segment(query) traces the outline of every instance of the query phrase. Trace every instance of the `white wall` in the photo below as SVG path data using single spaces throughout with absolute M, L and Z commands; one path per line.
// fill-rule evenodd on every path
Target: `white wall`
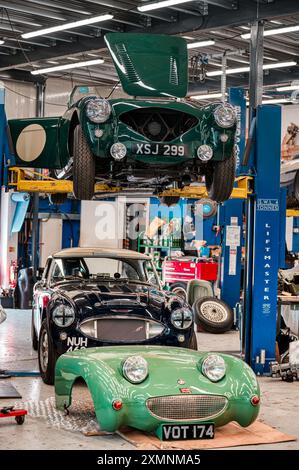
M 35 87 L 33 84 L 21 83 L 23 82 L 4 81 L 5 89 L 5 106 L 6 114 L 8 119 L 18 118 L 35 117 L 36 101 L 35 102 L 36 95 Z
M 7 81 L 3 81 L 6 89 L 6 93 L 5 106 L 8 119 L 18 118 L 35 117 L 36 101 L 36 90 L 35 85 L 21 82 Z M 74 86 L 82 83 L 74 81 L 55 78 L 49 78 L 46 83 L 45 108 L 45 116 L 60 116 L 67 110 L 67 103 L 71 92 Z M 97 87 L 101 96 L 107 97 L 113 88 L 109 86 L 100 86 L 102 87 Z M 121 88 L 114 91 L 113 98 L 126 97 Z
M 97 247 L 118 248 L 122 248 L 125 235 L 125 205 L 121 197 L 115 201 L 108 202 L 104 201 L 81 201 L 81 208 L 80 240 L 79 245 L 83 247 Z
M 40 223 L 40 256 L 39 263 L 40 267 L 44 267 L 46 263 L 47 258 L 54 253 L 61 250 L 62 244 L 62 235 L 63 223 L 62 219 L 55 218 L 51 218 L 45 221 L 41 220 Z

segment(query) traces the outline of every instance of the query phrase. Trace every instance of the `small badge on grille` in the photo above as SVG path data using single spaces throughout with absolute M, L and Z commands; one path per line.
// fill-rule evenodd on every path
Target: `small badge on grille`
M 180 388 L 180 392 L 183 393 L 192 393 L 191 389 L 189 388 Z
M 186 382 L 182 379 L 178 379 L 177 383 L 180 385 L 184 385 L 185 383 Z

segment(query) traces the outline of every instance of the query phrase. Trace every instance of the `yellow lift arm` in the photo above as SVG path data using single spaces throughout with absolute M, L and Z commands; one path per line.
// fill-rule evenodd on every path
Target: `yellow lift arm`
M 58 180 L 33 170 L 21 168 L 13 167 L 10 170 L 9 187 L 16 190 L 14 191 L 49 193 L 49 194 L 58 193 L 64 194 L 73 192 L 73 183 L 69 180 Z M 204 185 L 202 186 L 187 186 L 182 189 L 171 189 L 163 192 L 161 195 L 166 196 L 178 196 L 188 198 L 199 198 L 208 197 L 207 191 Z M 246 199 L 251 192 L 252 192 L 250 183 L 253 177 L 241 176 L 236 179 L 236 186 L 233 190 L 231 197 Z M 116 193 L 120 192 L 123 189 L 119 187 L 111 187 L 110 185 L 97 183 L 95 186 L 95 192 Z

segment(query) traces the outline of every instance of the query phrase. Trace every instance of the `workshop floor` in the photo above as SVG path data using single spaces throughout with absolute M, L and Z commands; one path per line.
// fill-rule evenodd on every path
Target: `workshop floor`
M 125 449 L 133 449 L 131 445 L 116 435 L 98 436 L 85 436 L 79 432 L 74 432 L 61 428 L 55 428 L 44 419 L 40 418 L 27 417 L 24 426 L 17 426 L 13 420 L 3 418 L 0 422 L 0 449 Z M 269 445 L 249 446 L 238 447 L 238 449 L 299 449 L 299 382 L 285 383 L 279 379 L 267 378 L 259 378 L 262 394 L 262 404 L 260 416 L 260 420 L 286 433 L 296 436 L 298 440 L 293 442 Z M 30 334 L 31 312 L 27 310 L 7 310 L 7 319 L 0 327 L 0 369 L 21 370 L 38 370 L 37 355 L 31 348 Z M 43 384 L 40 378 L 13 378 L 0 380 L 4 383 L 12 383 L 22 396 L 22 400 L 10 399 L 0 399 L 0 405 L 9 405 L 19 401 L 49 402 L 49 398 L 54 396 L 54 387 Z M 203 333 L 197 334 L 200 350 L 237 351 L 239 347 L 239 338 L 237 332 L 231 332 L 221 335 L 215 335 Z

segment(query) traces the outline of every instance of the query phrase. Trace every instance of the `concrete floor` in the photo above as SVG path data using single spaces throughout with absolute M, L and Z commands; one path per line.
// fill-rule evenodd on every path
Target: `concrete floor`
M 0 420 L 0 449 L 124 449 L 133 449 L 131 445 L 116 435 L 98 436 L 85 436 L 81 433 L 54 428 L 43 419 L 27 417 L 24 426 L 17 426 L 14 421 L 7 419 Z M 299 439 L 299 382 L 285 383 L 279 379 L 267 378 L 259 378 L 262 394 L 262 405 L 259 419 L 264 422 L 282 431 L 295 436 Z M 0 327 L 0 368 L 15 370 L 38 370 L 37 355 L 31 348 L 30 334 L 31 312 L 27 310 L 7 310 L 7 320 Z M 37 402 L 54 396 L 54 387 L 43 384 L 40 378 L 12 378 L 1 380 L 1 383 L 12 383 L 22 395 L 24 401 L 32 400 Z M 199 350 L 236 351 L 239 347 L 238 332 L 230 332 L 222 335 L 215 335 L 204 333 L 198 333 Z M 238 449 L 299 449 L 299 440 L 293 442 L 269 445 L 249 446 L 238 447 Z M 0 399 L 0 406 L 13 404 L 21 400 L 11 399 Z

